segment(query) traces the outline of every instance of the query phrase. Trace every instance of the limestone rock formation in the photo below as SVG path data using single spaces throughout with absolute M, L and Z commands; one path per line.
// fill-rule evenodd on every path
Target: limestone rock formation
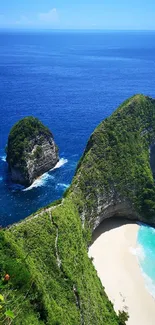
M 79 206 L 79 211 L 82 219 L 83 225 L 87 223 L 94 229 L 106 218 L 115 217 L 125 217 L 131 219 L 138 220 L 150 224 L 155 225 L 155 184 L 154 180 L 155 170 L 155 100 L 149 97 L 142 95 L 136 95 L 126 101 L 108 118 L 103 121 L 94 131 L 89 140 L 84 154 L 79 163 L 70 191 L 74 192 L 75 201 Z
M 58 149 L 54 141 L 53 136 L 49 129 L 42 124 L 37 118 L 31 117 L 26 117 L 14 125 L 10 132 L 8 140 L 7 153 L 7 160 L 11 174 L 11 179 L 15 182 L 21 184 L 25 186 L 30 186 L 36 178 L 40 176 L 51 169 L 55 166 L 59 159 L 58 154 Z
M 126 325 L 127 315 L 122 314 L 117 315 L 103 288 L 87 252 L 91 239 L 92 232 L 103 219 L 120 216 L 142 221 L 155 225 L 155 185 L 154 181 L 155 167 L 155 101 L 148 97 L 141 95 L 136 95 L 125 102 L 108 118 L 99 125 L 89 139 L 85 152 L 79 163 L 75 176 L 71 185 L 64 195 L 63 200 L 59 200 L 19 223 L 12 226 L 5 230 L 0 232 L 0 276 L 2 280 L 7 271 L 11 279 L 10 285 L 1 285 L 1 296 L 9 300 L 9 309 L 14 312 L 13 324 L 18 325 L 49 325 L 54 324 L 73 325 L 117 325 Z M 6 316 L 7 300 L 1 312 Z M 12 151 L 14 147 L 13 135 L 11 135 Z M 14 160 L 18 155 L 11 155 Z M 8 160 L 11 159 L 8 150 Z

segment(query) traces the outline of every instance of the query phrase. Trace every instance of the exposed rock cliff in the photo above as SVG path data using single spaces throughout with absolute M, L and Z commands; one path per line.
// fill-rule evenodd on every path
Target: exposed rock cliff
M 103 219 L 118 216 L 126 217 L 132 219 L 138 220 L 155 225 L 155 185 L 153 175 L 155 172 L 155 100 L 142 95 L 136 95 L 125 102 L 108 118 L 99 125 L 91 136 L 89 140 L 84 154 L 80 162 L 70 190 L 69 190 L 79 208 L 83 224 L 87 223 L 94 229 L 98 226 Z
M 12 181 L 27 186 L 31 185 L 35 179 L 55 166 L 58 161 L 58 149 L 54 141 L 52 133 L 37 119 L 33 117 L 27 117 L 16 123 L 12 129 L 9 136 L 8 140 L 7 153 L 7 160 L 11 174 Z
M 155 172 L 155 165 L 154 161 L 155 155 L 154 147 L 155 141 L 155 101 L 142 95 L 137 95 L 125 102 L 107 119 L 100 124 L 91 136 L 79 165 L 71 186 L 66 192 L 62 201 L 56 202 L 19 223 L 7 229 L 0 232 L 0 278 L 3 279 L 7 271 L 10 277 L 10 283 L 1 282 L 1 295 L 5 297 L 6 301 L 1 310 L 2 318 L 6 319 L 7 308 L 13 312 L 13 324 L 18 325 L 27 325 L 31 324 L 38 325 L 84 325 L 125 325 L 127 318 L 124 314 L 117 316 L 113 309 L 112 303 L 108 299 L 91 261 L 88 257 L 87 250 L 91 240 L 91 234 L 93 230 L 103 219 L 118 216 L 144 221 L 155 225 L 155 186 L 153 176 Z

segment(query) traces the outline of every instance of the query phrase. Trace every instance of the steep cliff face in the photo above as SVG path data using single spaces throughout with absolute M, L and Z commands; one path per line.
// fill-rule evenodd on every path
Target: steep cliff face
M 155 225 L 155 187 L 153 175 L 155 168 L 154 160 L 155 156 L 154 148 L 155 140 L 155 101 L 140 94 L 131 98 L 122 105 L 107 119 L 100 124 L 91 136 L 82 159 L 81 159 L 71 186 L 66 192 L 61 202 L 55 202 L 51 205 L 10 228 L 0 232 L 0 277 L 1 293 L 6 300 L 0 311 L 0 315 L 4 321 L 7 308 L 13 312 L 13 324 L 18 325 L 27 325 L 31 324 L 38 325 L 61 325 L 125 325 L 126 317 L 123 313 L 123 319 L 121 315 L 117 316 L 113 309 L 113 305 L 108 299 L 87 252 L 91 239 L 92 232 L 103 219 L 118 216 L 139 220 Z M 3 280 L 6 271 L 10 276 L 10 282 L 5 284 Z M 15 162 L 16 154 L 11 157 Z
M 35 179 L 55 166 L 59 159 L 58 156 L 58 149 L 54 141 L 52 133 L 37 119 L 32 117 L 27 117 L 17 123 L 12 129 L 10 133 L 8 141 L 7 154 L 7 162 L 8 162 L 12 180 L 17 183 L 27 186 L 31 185 Z
M 108 118 L 99 125 L 91 136 L 79 165 L 71 187 L 69 191 L 79 208 L 83 224 L 88 224 L 94 229 L 99 225 L 102 220 L 111 217 L 120 216 L 142 221 L 151 224 L 155 225 L 155 185 L 153 175 L 155 172 L 155 101 L 148 97 L 141 95 L 136 95 L 125 102 Z

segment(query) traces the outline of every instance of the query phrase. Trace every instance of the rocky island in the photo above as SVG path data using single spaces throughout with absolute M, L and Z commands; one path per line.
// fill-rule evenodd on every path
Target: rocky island
M 154 171 L 155 116 L 155 100 L 142 95 L 136 95 L 125 102 L 108 118 L 99 125 L 91 136 L 83 156 L 80 161 L 71 185 L 64 195 L 63 199 L 55 202 L 19 223 L 0 231 L 0 270 L 2 307 L 0 311 L 2 319 L 13 319 L 13 324 L 18 325 L 85 325 L 125 325 L 127 318 L 126 312 L 116 314 L 107 296 L 91 260 L 88 256 L 88 248 L 91 243 L 93 230 L 106 218 L 124 217 L 134 220 L 140 220 L 155 225 L 155 187 L 153 175 Z M 15 155 L 10 158 L 8 149 L 8 160 L 11 166 L 16 166 Z M 6 283 L 5 278 L 6 273 L 11 279 Z M 7 309 L 12 312 L 7 314 Z
M 41 123 L 37 118 L 31 117 L 26 117 L 15 124 L 11 130 L 9 135 L 7 149 L 7 160 L 11 174 L 12 181 L 21 184 L 25 186 L 30 186 L 36 178 L 37 178 L 54 167 L 59 159 L 57 146 L 54 141 L 53 136 L 50 130 Z

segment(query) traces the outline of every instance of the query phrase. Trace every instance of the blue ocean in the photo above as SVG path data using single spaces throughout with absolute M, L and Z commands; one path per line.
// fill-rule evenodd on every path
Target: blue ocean
M 24 218 L 38 209 L 59 198 L 70 184 L 78 161 L 83 152 L 90 134 L 101 121 L 108 116 L 127 98 L 137 93 L 143 93 L 150 96 L 155 97 L 155 32 L 134 32 L 68 31 L 38 32 L 1 32 L 0 31 L 0 225 L 6 226 Z M 59 149 L 60 161 L 56 169 L 45 174 L 29 188 L 25 189 L 11 183 L 9 178 L 6 160 L 5 149 L 9 132 L 14 123 L 23 117 L 32 115 L 38 118 L 51 129 Z M 140 264 L 149 284 L 149 289 L 155 296 L 155 230 L 145 225 L 141 225 L 138 236 L 138 242 L 143 252 Z

